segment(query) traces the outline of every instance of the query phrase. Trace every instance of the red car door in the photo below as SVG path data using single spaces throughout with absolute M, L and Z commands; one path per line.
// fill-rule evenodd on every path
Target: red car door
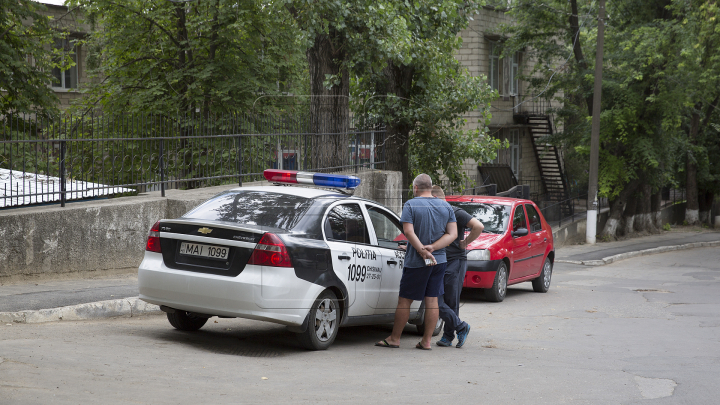
M 530 268 L 528 263 L 531 258 L 531 249 L 532 243 L 530 234 L 528 228 L 525 212 L 522 204 L 516 206 L 513 214 L 512 231 L 514 233 L 523 229 L 528 233 L 524 236 L 516 236 L 512 235 L 512 242 L 511 257 L 512 263 L 508 280 L 510 281 L 517 278 L 522 277 L 528 274 Z
M 526 275 L 531 275 L 538 274 L 542 268 L 545 252 L 547 245 L 547 230 L 543 229 L 539 213 L 532 204 L 525 204 L 525 209 L 527 214 L 528 224 L 529 228 L 528 228 L 531 246 L 528 248 L 530 249 Z

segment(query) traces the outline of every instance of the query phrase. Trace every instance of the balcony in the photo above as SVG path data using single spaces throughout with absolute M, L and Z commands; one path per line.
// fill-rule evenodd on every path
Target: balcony
M 550 100 L 543 95 L 538 96 L 535 94 L 519 94 L 511 96 L 513 101 L 513 111 L 514 121 L 518 124 L 528 124 L 528 117 L 536 117 L 549 115 L 548 111 L 553 107 Z

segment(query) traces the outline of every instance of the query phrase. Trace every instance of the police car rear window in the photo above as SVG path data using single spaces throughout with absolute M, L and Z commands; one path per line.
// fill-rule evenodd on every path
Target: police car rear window
M 183 216 L 183 218 L 224 221 L 263 227 L 270 227 L 288 230 L 294 227 L 313 203 L 313 199 L 291 195 L 260 191 L 230 191 L 221 194 L 209 200 Z

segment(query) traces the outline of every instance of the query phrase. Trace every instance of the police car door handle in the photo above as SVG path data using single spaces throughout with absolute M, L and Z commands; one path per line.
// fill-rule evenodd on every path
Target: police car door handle
M 544 242 L 547 242 L 547 238 L 544 238 Z
M 389 260 L 388 259 L 387 264 L 393 265 L 396 265 L 398 262 L 394 260 Z
M 342 254 L 338 256 L 338 259 L 343 260 L 350 260 L 351 258 L 351 257 L 347 255 Z
M 530 241 L 528 244 L 528 247 L 531 247 L 532 243 Z

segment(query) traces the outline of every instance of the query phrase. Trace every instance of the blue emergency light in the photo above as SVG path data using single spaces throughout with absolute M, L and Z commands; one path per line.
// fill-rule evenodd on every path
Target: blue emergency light
M 313 185 L 321 187 L 353 189 L 359 186 L 361 181 L 358 177 L 338 174 L 330 174 L 296 171 L 272 169 L 266 169 L 263 173 L 264 177 L 270 182 L 288 184 L 304 184 Z

